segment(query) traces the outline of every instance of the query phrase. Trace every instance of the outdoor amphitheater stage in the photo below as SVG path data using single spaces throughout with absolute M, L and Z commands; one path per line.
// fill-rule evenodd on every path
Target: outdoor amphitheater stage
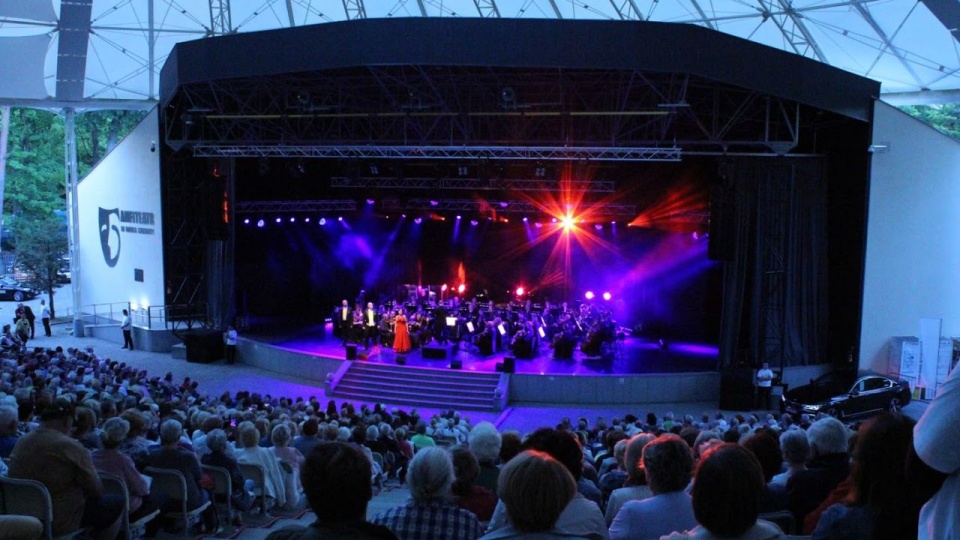
M 548 343 L 541 344 L 539 354 L 529 359 L 515 358 L 515 373 L 535 375 L 622 375 L 683 373 L 715 371 L 718 359 L 718 349 L 716 345 L 668 341 L 664 344 L 648 338 L 629 336 L 615 344 L 613 354 L 602 357 L 585 356 L 578 348 L 571 359 L 555 359 Z M 372 344 L 367 350 L 362 342 L 357 346 L 357 360 L 374 363 L 401 364 L 411 367 L 449 369 L 453 361 L 458 361 L 464 370 L 493 374 L 506 357 L 513 355 L 508 351 L 500 351 L 490 355 L 480 355 L 476 348 L 466 343 L 447 343 L 444 347 L 434 342 L 426 348 L 418 347 L 405 354 L 399 355 L 390 348 Z M 335 360 L 347 360 L 347 350 L 340 338 L 333 335 L 331 322 L 300 328 L 274 322 L 261 322 L 243 333 L 246 338 L 303 355 Z

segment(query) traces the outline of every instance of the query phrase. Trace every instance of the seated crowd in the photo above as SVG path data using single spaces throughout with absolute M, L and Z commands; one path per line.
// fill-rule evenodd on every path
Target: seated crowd
M 262 505 L 273 513 L 298 512 L 309 505 L 318 518 L 309 528 L 284 528 L 269 535 L 272 540 L 327 538 L 472 539 L 544 538 L 633 539 L 658 538 L 785 538 L 785 534 L 805 534 L 820 538 L 955 538 L 955 500 L 937 490 L 955 490 L 957 445 L 943 450 L 944 440 L 928 434 L 913 441 L 916 422 L 898 413 L 883 413 L 852 429 L 836 419 L 713 414 L 675 419 L 673 413 L 588 421 L 585 417 L 525 434 L 498 431 L 489 421 L 474 425 L 454 411 L 422 419 L 416 411 L 352 405 L 245 392 L 201 396 L 196 381 L 175 382 L 170 374 L 161 378 L 83 350 L 36 350 L 0 355 L 0 456 L 8 459 L 0 474 L 43 482 L 52 496 L 54 537 L 85 526 L 94 538 L 116 539 L 125 502 L 105 493 L 98 472 L 114 474 L 127 482 L 130 520 L 172 505 L 143 478 L 149 467 L 178 470 L 187 481 L 187 507 L 198 508 L 212 500 L 212 481 L 200 465 L 222 467 L 232 475 L 232 505 L 244 512 Z M 391 479 L 408 484 L 409 501 L 367 519 L 367 507 L 376 487 Z M 927 413 L 956 410 L 958 376 L 954 374 Z M 38 537 L 35 524 L 0 520 L 3 537 Z M 239 469 L 242 462 L 262 465 L 265 475 L 263 490 L 256 494 Z M 218 528 L 216 507 L 210 505 L 200 525 L 209 534 Z M 946 420 L 928 421 L 926 414 L 919 424 L 938 431 Z

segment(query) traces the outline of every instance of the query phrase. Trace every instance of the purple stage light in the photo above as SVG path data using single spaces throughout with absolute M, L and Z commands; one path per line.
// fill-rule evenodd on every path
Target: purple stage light
M 434 206 L 438 206 L 438 201 L 434 200 L 430 200 L 430 205 L 436 207 Z
M 463 294 L 464 293 L 466 288 L 465 285 L 466 284 L 461 283 L 457 288 L 457 290 L 459 294 Z
M 502 208 L 507 208 L 509 204 L 508 202 L 504 201 L 503 201 L 499 203 L 499 206 Z
M 699 233 L 696 231 L 695 230 L 692 234 L 692 237 L 694 241 L 699 240 Z
M 277 217 L 275 221 L 279 224 L 280 222 L 281 224 L 281 218 Z
M 292 223 L 296 221 L 296 218 L 295 217 L 291 217 L 290 220 L 291 224 Z
M 588 300 L 592 300 L 595 298 L 595 294 L 591 291 L 587 290 L 585 294 L 585 298 Z
M 304 218 L 304 220 L 307 224 L 308 223 L 311 221 L 309 217 Z
M 375 200 L 373 199 L 366 199 L 366 203 L 369 205 L 371 205 L 375 204 Z
M 338 216 L 338 221 L 341 222 L 343 221 L 343 217 L 342 216 Z
M 536 222 L 535 225 L 536 228 L 540 228 L 542 227 L 542 223 L 538 222 Z
M 245 218 L 243 221 L 243 223 L 247 225 L 250 224 L 250 220 L 249 218 Z
M 604 292 L 602 296 L 605 301 L 610 301 L 612 297 L 611 293 L 609 292 Z
M 326 223 L 326 219 L 324 218 L 320 218 L 319 222 L 318 220 L 319 225 L 324 226 Z
M 595 224 L 595 229 L 599 231 L 600 231 L 603 229 L 603 225 L 598 223 L 599 224 Z
M 402 214 L 401 217 L 405 219 L 407 216 L 406 214 Z
M 551 222 L 553 223 L 557 223 L 557 218 L 553 217 L 555 218 L 551 218 Z
M 471 222 L 470 222 L 472 226 L 477 226 L 479 222 L 476 220 L 471 220 Z
M 259 219 L 257 223 L 257 227 L 262 228 L 265 226 L 265 222 L 263 219 Z
M 523 217 L 522 220 L 524 223 L 528 222 L 528 218 L 527 217 Z
M 457 215 L 456 218 L 457 220 L 461 220 L 462 216 L 461 215 Z
M 414 219 L 414 221 L 416 224 L 420 224 L 422 222 L 422 218 L 418 217 Z

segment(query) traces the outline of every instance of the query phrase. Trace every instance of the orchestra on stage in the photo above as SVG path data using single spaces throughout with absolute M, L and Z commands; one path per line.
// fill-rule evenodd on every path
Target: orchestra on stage
M 462 302 L 458 296 L 441 301 L 432 296 L 426 299 L 409 298 L 402 302 L 391 300 L 380 303 L 363 302 L 362 293 L 360 298 L 352 304 L 345 299 L 334 310 L 332 316 L 334 335 L 341 339 L 341 345 L 356 344 L 368 349 L 373 345 L 393 348 L 398 353 L 432 344 L 451 345 L 485 356 L 503 352 L 518 358 L 533 358 L 552 350 L 552 357 L 559 359 L 572 359 L 577 348 L 587 357 L 612 358 L 617 346 L 629 331 L 617 325 L 609 308 L 604 304 L 588 302 L 552 304 L 548 301 L 541 304 L 530 300 L 498 304 L 480 297 Z

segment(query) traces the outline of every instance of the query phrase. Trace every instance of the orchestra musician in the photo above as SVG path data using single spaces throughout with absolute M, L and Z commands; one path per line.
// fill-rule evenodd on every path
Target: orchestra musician
M 335 309 L 334 322 L 335 335 L 341 336 L 341 346 L 345 346 L 347 341 L 350 336 L 353 320 L 353 316 L 349 306 L 348 302 L 345 298 L 341 304 L 341 306 Z

